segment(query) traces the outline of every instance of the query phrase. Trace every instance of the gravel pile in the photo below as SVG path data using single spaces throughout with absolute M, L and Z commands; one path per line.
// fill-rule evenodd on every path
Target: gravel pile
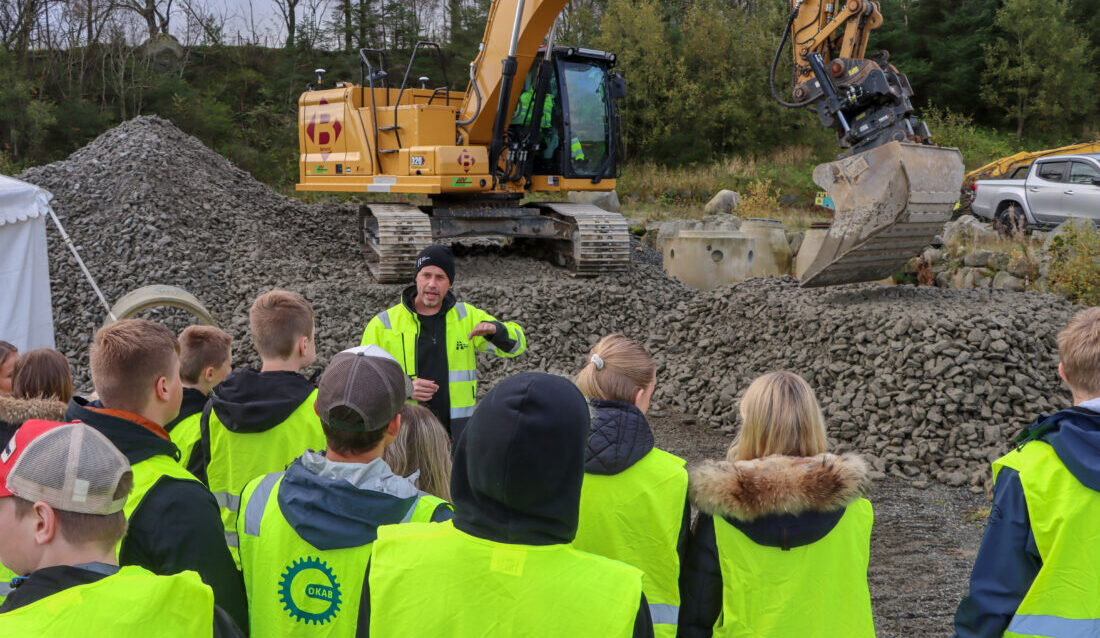
M 503 376 L 530 368 L 571 375 L 583 364 L 587 350 L 601 335 L 618 330 L 644 342 L 659 364 L 656 413 L 694 415 L 696 427 L 735 432 L 739 397 L 754 377 L 777 368 L 799 371 L 818 389 L 835 446 L 867 453 L 876 470 L 924 485 L 932 479 L 981 491 L 990 460 L 1006 450 L 1012 437 L 1037 414 L 1054 410 L 1070 401 L 1057 379 L 1054 337 L 1074 308 L 1055 296 L 927 288 L 854 286 L 804 291 L 790 278 L 763 279 L 704 293 L 688 289 L 659 269 L 660 256 L 636 242 L 632 272 L 580 281 L 549 265 L 499 246 L 458 247 L 457 295 L 501 318 L 519 321 L 530 336 L 528 353 L 515 361 L 482 357 L 483 390 Z M 316 308 L 320 362 L 358 341 L 364 326 L 374 314 L 396 302 L 403 286 L 374 284 L 355 243 L 355 206 L 307 205 L 280 196 L 163 119 L 142 116 L 108 132 L 66 160 L 24 172 L 19 178 L 52 191 L 56 210 L 110 302 L 136 287 L 153 283 L 180 285 L 200 298 L 235 339 L 235 365 L 259 363 L 248 337 L 247 310 L 256 295 L 275 286 L 300 291 Z M 79 385 L 87 385 L 87 345 L 105 315 L 63 245 L 50 232 L 51 272 L 58 346 L 73 362 Z M 162 315 L 174 329 L 182 328 L 183 317 Z

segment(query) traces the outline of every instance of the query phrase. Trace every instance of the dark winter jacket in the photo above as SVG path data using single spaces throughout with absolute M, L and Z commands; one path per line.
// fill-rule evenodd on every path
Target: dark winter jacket
M 961 602 L 955 617 L 955 636 L 960 638 L 999 637 L 1004 633 L 1042 566 L 1042 559 L 1036 544 L 1020 477 L 1016 469 L 1004 467 L 999 471 L 994 488 L 992 505 L 987 525 L 971 576 L 969 594 Z M 1070 473 L 1089 489 L 1100 491 L 1100 412 L 1080 406 L 1061 411 L 1049 417 L 1043 415 L 1025 431 L 1023 438 L 1044 441 L 1052 446 L 1058 458 Z
M 189 417 L 202 412 L 207 401 L 208 397 L 199 390 L 194 388 L 184 387 L 181 405 L 179 413 L 176 418 L 164 426 L 166 431 L 171 432 L 177 424 Z
M 309 396 L 316 388 L 315 384 L 301 374 L 287 371 L 260 372 L 248 367 L 237 369 L 214 389 L 208 401 L 219 422 L 232 432 L 241 433 L 254 433 L 265 432 L 283 423 Z M 202 438 L 195 447 L 187 468 L 204 483 L 208 485 L 207 470 L 210 460 L 210 441 L 208 421 L 201 426 Z
M 654 448 L 654 439 L 651 428 L 644 414 L 633 404 L 619 401 L 592 399 L 590 403 L 593 419 L 590 428 L 585 459 L 585 473 L 600 475 L 615 475 L 627 470 L 647 455 Z M 685 561 L 688 541 L 690 537 L 690 502 L 686 498 L 683 507 L 683 520 L 677 547 L 681 566 Z
M 65 416 L 66 404 L 60 401 L 49 399 L 19 399 L 8 396 L 0 396 L 0 450 L 5 446 L 18 428 L 26 421 L 34 419 L 42 419 L 52 421 L 63 421 Z
M 129 518 L 127 533 L 122 542 L 119 557 L 120 564 L 141 566 L 157 574 L 170 575 L 186 570 L 196 571 L 213 590 L 216 603 L 230 614 L 240 627 L 248 628 L 248 617 L 243 582 L 226 545 L 220 512 L 212 494 L 199 482 L 164 477 L 151 488 Z M 154 456 L 165 455 L 178 462 L 179 451 L 171 441 L 137 423 L 100 411 L 80 397 L 73 397 L 66 414 L 66 420 L 79 420 L 101 432 L 135 465 Z
M 547 545 L 571 543 L 576 533 L 589 418 L 587 405 L 576 387 L 565 379 L 542 373 L 524 373 L 504 380 L 482 400 L 456 445 L 451 487 L 455 510 L 454 526 L 467 534 L 501 544 Z M 634 636 L 652 636 L 653 628 L 644 594 L 640 601 Z M 363 608 L 369 616 L 369 596 L 367 592 L 361 611 L 360 626 L 370 626 L 363 622 Z
M 714 528 L 714 516 L 720 516 L 758 545 L 788 549 L 811 544 L 824 538 L 840 521 L 848 505 L 862 496 L 868 481 L 868 466 L 859 456 L 822 454 L 811 462 L 799 457 L 773 456 L 751 461 L 706 461 L 690 471 L 692 499 L 699 513 L 681 573 L 681 601 L 679 637 L 710 637 L 722 608 L 722 577 Z
M 44 568 L 33 572 L 24 578 L 18 578 L 13 582 L 15 586 L 5 601 L 0 607 L 0 614 L 15 610 L 70 588 L 93 583 L 118 572 L 117 566 L 100 563 L 90 563 L 73 566 L 56 566 Z M 213 620 L 213 638 L 235 638 L 244 635 L 230 617 L 221 607 L 215 605 Z M 155 634 L 157 629 L 153 626 L 148 632 Z M 97 627 L 88 629 L 106 629 Z

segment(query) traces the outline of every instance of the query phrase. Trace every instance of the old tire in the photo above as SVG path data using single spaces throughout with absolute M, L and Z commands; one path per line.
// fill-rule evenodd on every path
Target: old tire
M 1022 233 L 1027 232 L 1028 226 L 1026 217 L 1017 203 L 1011 202 L 998 212 L 994 219 L 994 229 L 1003 236 L 1007 238 L 1013 238 Z
M 167 306 L 185 310 L 197 318 L 200 323 L 208 325 L 214 325 L 213 318 L 202 302 L 182 288 L 165 285 L 149 285 L 131 291 L 118 300 L 112 307 L 111 312 L 117 320 L 128 318 L 150 308 Z M 105 325 L 113 322 L 108 315 Z

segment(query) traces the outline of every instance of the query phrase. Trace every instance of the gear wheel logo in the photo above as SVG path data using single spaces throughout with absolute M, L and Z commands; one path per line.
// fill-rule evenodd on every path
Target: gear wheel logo
M 323 560 L 313 557 L 297 559 L 285 568 L 279 583 L 279 595 L 284 609 L 290 617 L 299 622 L 322 625 L 332 621 L 340 610 L 341 598 L 340 587 L 334 572 Z

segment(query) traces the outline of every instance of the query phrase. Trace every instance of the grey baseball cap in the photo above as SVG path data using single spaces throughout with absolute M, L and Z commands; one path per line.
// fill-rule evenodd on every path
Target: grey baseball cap
M 325 369 L 319 383 L 315 408 L 323 423 L 329 427 L 345 430 L 369 432 L 383 428 L 400 412 L 406 400 L 412 396 L 412 383 L 399 364 L 388 352 L 375 344 L 348 349 L 337 354 Z

